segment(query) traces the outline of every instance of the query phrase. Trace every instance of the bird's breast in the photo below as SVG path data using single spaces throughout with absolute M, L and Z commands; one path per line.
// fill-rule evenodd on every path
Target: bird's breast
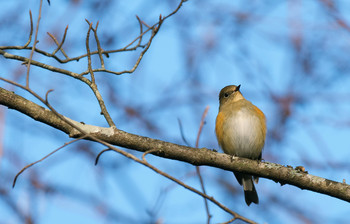
M 264 146 L 265 138 L 264 126 L 264 122 L 257 112 L 252 107 L 247 109 L 241 109 L 231 113 L 225 120 L 222 126 L 222 133 L 223 137 L 220 144 L 225 153 L 235 155 L 241 157 L 254 159 L 258 159 Z

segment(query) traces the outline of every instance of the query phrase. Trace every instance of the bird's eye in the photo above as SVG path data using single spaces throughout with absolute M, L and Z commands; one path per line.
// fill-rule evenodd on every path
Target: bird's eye
M 229 97 L 230 93 L 226 92 L 224 95 L 225 98 Z

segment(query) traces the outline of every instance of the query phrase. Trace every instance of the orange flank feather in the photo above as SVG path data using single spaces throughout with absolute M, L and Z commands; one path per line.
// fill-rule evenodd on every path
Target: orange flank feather
M 253 105 L 255 110 L 260 116 L 258 117 L 265 118 L 265 116 L 263 112 L 257 107 L 254 105 Z
M 225 119 L 223 118 L 225 117 L 223 113 L 221 112 L 219 112 L 216 119 L 216 126 L 215 128 L 217 139 L 218 137 L 219 145 L 221 145 L 221 143 L 219 139 L 221 139 L 223 135 L 223 124 Z
M 261 119 L 260 120 L 261 124 L 262 123 L 263 132 L 263 136 L 266 136 L 266 124 L 265 126 L 266 119 L 264 114 L 259 108 L 254 105 L 253 105 L 255 110 L 258 114 Z

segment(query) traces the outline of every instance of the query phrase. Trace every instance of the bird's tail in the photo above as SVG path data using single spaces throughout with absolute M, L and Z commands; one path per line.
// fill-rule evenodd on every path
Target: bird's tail
M 251 175 L 247 175 L 235 172 L 234 174 L 236 178 L 240 185 L 243 185 L 245 200 L 248 206 L 253 202 L 253 203 L 257 204 L 259 203 L 259 199 L 253 182 L 253 178 Z

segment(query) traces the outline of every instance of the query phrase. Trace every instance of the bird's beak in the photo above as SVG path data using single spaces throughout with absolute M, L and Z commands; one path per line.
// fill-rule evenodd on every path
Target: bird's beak
M 239 91 L 241 86 L 242 85 L 238 85 L 236 89 L 236 91 Z

